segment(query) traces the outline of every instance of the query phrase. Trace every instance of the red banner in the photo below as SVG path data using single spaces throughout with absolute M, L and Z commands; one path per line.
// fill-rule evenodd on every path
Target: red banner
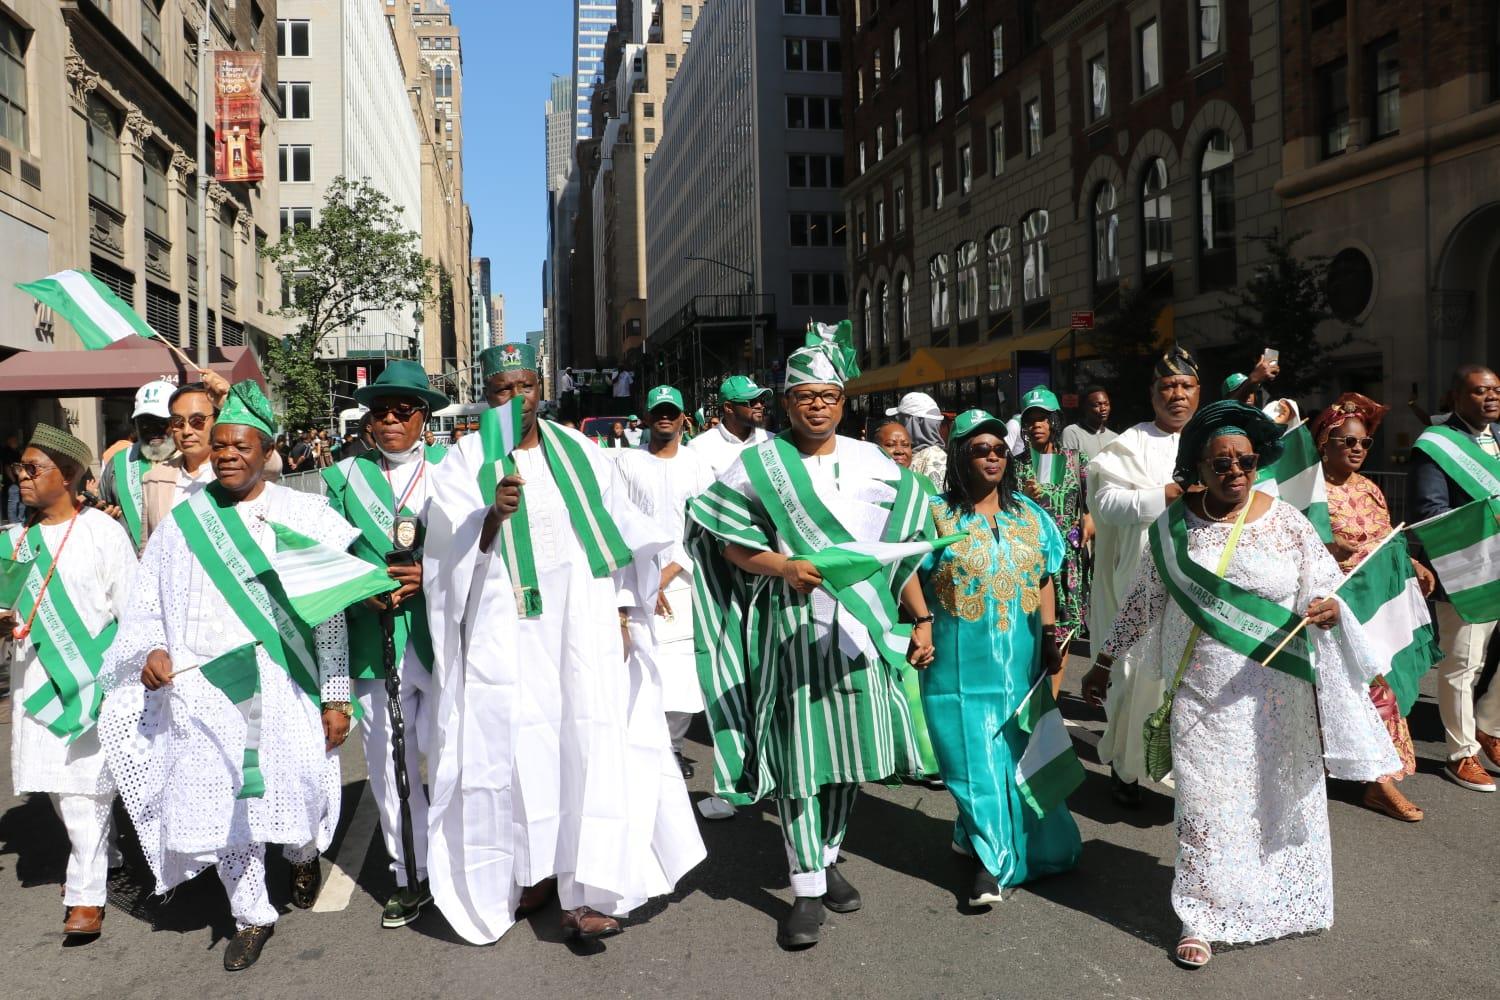
M 221 181 L 261 181 L 264 177 L 260 119 L 260 94 L 263 70 L 262 56 L 258 52 L 218 51 L 214 53 L 215 135 L 215 177 Z

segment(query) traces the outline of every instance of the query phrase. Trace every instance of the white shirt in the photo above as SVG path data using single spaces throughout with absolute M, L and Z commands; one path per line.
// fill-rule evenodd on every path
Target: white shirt
M 743 449 L 760 444 L 770 439 L 771 435 L 763 428 L 755 427 L 747 438 L 742 440 L 734 435 L 721 423 L 691 440 L 688 445 L 692 451 L 707 462 L 713 473 L 715 479 L 720 478 L 732 465 Z
M 214 481 L 215 477 L 211 461 L 205 459 L 200 465 L 196 473 L 190 473 L 184 468 L 179 468 L 172 504 L 172 508 L 199 492 L 208 484 Z
M 643 428 L 631 428 L 627 425 L 623 432 L 628 444 L 633 448 L 641 445 L 643 437 Z
M 623 370 L 617 373 L 613 385 L 613 398 L 630 398 L 634 377 L 631 372 Z
M 420 439 L 416 445 L 404 452 L 393 453 L 377 448 L 382 460 L 378 463 L 387 477 L 392 489 L 394 502 L 406 498 L 405 506 L 418 515 L 423 515 L 428 491 L 427 474 L 429 470 L 425 461 L 425 445 Z
M 573 378 L 567 371 L 561 373 L 559 380 L 559 392 L 566 393 L 574 391 L 575 386 Z

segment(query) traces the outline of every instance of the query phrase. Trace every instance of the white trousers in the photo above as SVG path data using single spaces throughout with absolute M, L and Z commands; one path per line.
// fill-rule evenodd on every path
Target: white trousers
M 278 912 L 270 902 L 266 882 L 265 843 L 253 843 L 226 848 L 218 853 L 217 871 L 228 898 L 231 914 L 235 921 L 237 930 L 250 926 L 267 926 L 277 922 Z M 296 863 L 316 858 L 319 852 L 313 843 L 301 847 L 283 846 L 283 854 L 289 862 Z
M 1476 706 L 1473 691 L 1483 668 L 1487 646 L 1500 622 L 1468 623 L 1458 616 L 1449 602 L 1436 602 L 1437 620 L 1444 659 L 1437 666 L 1437 693 L 1440 716 L 1444 726 L 1448 760 L 1453 761 L 1477 755 L 1479 747 L 1474 735 L 1476 729 L 1489 735 L 1500 736 L 1500 679 L 1493 683 Z
M 112 795 L 57 794 L 53 792 L 50 797 L 65 826 L 69 841 L 69 855 L 64 886 L 64 905 L 69 906 L 105 906 L 107 895 Z
M 360 732 L 368 770 L 370 790 L 378 810 L 383 837 L 397 887 L 406 887 L 407 879 L 401 833 L 400 802 L 396 785 L 385 680 L 362 679 L 354 682 L 356 696 L 365 714 Z M 433 705 L 429 693 L 430 675 L 419 665 L 412 669 L 402 669 L 401 704 L 405 730 L 405 760 L 410 789 L 409 805 L 412 818 L 414 846 L 419 880 L 427 878 L 429 798 L 422 780 L 420 763 L 427 755 Z

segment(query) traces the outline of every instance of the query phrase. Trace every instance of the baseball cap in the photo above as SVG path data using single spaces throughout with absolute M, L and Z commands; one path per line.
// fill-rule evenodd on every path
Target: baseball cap
M 141 386 L 135 395 L 132 420 L 143 416 L 153 416 L 165 420 L 170 420 L 169 399 L 178 386 L 165 380 L 156 380 Z
M 1248 380 L 1248 376 L 1242 373 L 1233 373 L 1224 379 L 1221 388 L 1221 396 L 1227 396 L 1234 392 L 1244 385 Z
M 668 385 L 660 385 L 650 390 L 647 394 L 647 412 L 653 412 L 658 406 L 671 405 L 680 412 L 685 409 L 682 395 L 675 387 Z
M 724 379 L 719 389 L 720 402 L 741 403 L 751 402 L 772 394 L 772 389 L 760 387 L 751 377 L 744 375 L 737 375 Z
M 960 440 L 982 431 L 992 433 L 1003 439 L 1007 438 L 1008 428 L 1004 421 L 985 410 L 978 408 L 974 408 L 960 413 L 954 420 L 950 433 L 950 440 Z
M 886 410 L 886 416 L 909 416 L 933 419 L 941 419 L 942 413 L 937 403 L 929 394 L 921 392 L 911 392 L 904 395 L 899 401 L 898 406 Z
M 1028 409 L 1038 408 L 1051 412 L 1059 412 L 1061 408 L 1056 396 L 1047 386 L 1036 386 L 1021 397 L 1021 410 L 1023 414 Z

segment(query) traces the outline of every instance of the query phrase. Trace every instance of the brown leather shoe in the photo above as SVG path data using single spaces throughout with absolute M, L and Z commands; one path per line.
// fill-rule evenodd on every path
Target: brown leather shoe
M 260 956 L 265 943 L 274 932 L 275 924 L 270 925 L 250 925 L 238 930 L 225 948 L 223 966 L 226 971 L 242 971 L 254 965 Z
M 321 888 L 322 878 L 319 858 L 315 856 L 310 861 L 290 863 L 290 901 L 296 908 L 309 909 L 315 904 Z
M 622 928 L 618 920 L 585 906 L 574 909 L 563 911 L 560 924 L 562 929 L 571 933 L 577 938 L 584 940 L 592 940 L 612 936 L 621 932 Z
M 1496 790 L 1495 782 L 1480 764 L 1476 756 L 1469 756 L 1456 761 L 1449 760 L 1444 767 L 1444 775 L 1450 780 L 1463 787 L 1480 792 L 1492 792 Z
M 1500 738 L 1476 730 L 1474 737 L 1480 748 L 1479 762 L 1481 766 L 1493 773 L 1500 774 Z
M 1362 801 L 1366 807 L 1404 822 L 1420 822 L 1424 817 L 1423 811 L 1404 796 L 1394 782 L 1370 782 L 1366 786 Z
M 66 907 L 63 934 L 68 937 L 93 937 L 101 934 L 105 908 L 101 906 L 79 906 Z
M 516 913 L 518 918 L 534 913 L 546 907 L 555 894 L 557 883 L 555 877 L 545 879 L 541 882 L 524 889 L 519 900 Z

